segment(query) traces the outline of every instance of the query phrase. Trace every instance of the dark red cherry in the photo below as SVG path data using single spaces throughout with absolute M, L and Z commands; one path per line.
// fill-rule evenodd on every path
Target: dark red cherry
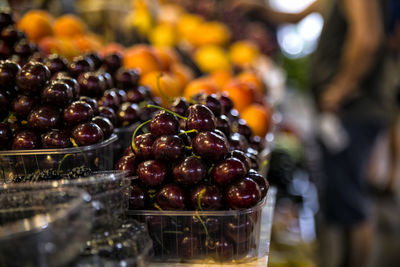
M 178 249 L 177 249 L 179 257 L 187 259 L 190 258 L 195 258 L 200 253 L 199 248 L 201 242 L 200 241 L 197 236 L 192 234 L 193 233 L 184 233 L 179 241 L 178 245 Z
M 243 163 L 238 159 L 234 158 L 227 158 L 219 163 L 215 166 L 212 172 L 213 180 L 216 184 L 223 186 L 227 185 L 232 182 L 239 179 L 244 178 L 247 172 L 245 167 Z
M 96 124 L 92 122 L 87 122 L 80 124 L 75 127 L 72 132 L 72 137 L 79 146 L 83 146 L 95 144 L 103 141 L 104 137 L 103 133 L 100 127 Z
M 229 119 L 224 115 L 222 115 L 216 118 L 216 129 L 217 129 L 223 132 L 226 136 L 230 136 L 231 134 L 231 125 Z
M 100 74 L 103 78 L 106 84 L 106 88 L 109 89 L 113 88 L 114 86 L 114 82 L 112 77 L 110 73 L 106 72 L 100 72 Z
M 64 76 L 66 77 L 62 77 L 54 79 L 55 80 L 57 80 L 63 82 L 67 84 L 71 87 L 73 91 L 73 95 L 74 99 L 77 99 L 79 97 L 80 91 L 79 85 L 76 79 L 70 77 Z
M 183 190 L 178 186 L 173 184 L 168 184 L 170 185 L 166 185 L 160 189 L 156 196 L 156 201 L 160 208 L 164 210 L 184 210 L 185 208 L 185 195 Z
M 250 139 L 253 134 L 251 128 L 247 125 L 246 121 L 242 119 L 241 118 L 238 122 L 237 127 L 237 131 L 240 135 L 241 134 L 246 137 L 247 140 L 251 140 Z
M 4 60 L 10 58 L 13 52 L 13 50 L 11 46 L 6 43 L 2 41 L 0 41 L 0 59 Z
M 226 140 L 224 138 L 213 132 L 200 132 L 192 141 L 193 151 L 200 156 L 205 159 L 212 162 L 216 162 L 221 160 L 224 158 L 228 151 Z
M 28 58 L 33 54 L 38 51 L 38 49 L 37 45 L 33 43 L 26 40 L 27 39 L 23 39 L 19 41 L 15 44 L 14 53 L 24 58 Z
M 169 135 L 174 135 L 178 134 L 179 128 L 179 122 L 177 118 L 173 115 L 163 110 L 157 113 L 151 121 L 149 125 L 150 132 L 154 135 L 156 136 Z
M 39 92 L 47 83 L 50 78 L 51 74 L 49 70 L 44 64 L 37 62 L 30 62 L 25 64 L 22 68 L 18 73 L 16 78 L 16 82 L 19 88 L 23 91 L 28 94 L 33 94 Z
M 107 107 L 102 106 L 98 107 L 98 115 L 101 116 L 108 118 L 112 123 L 115 127 L 117 124 L 117 117 L 114 110 L 112 108 L 108 107 Z
M 140 159 L 145 160 L 150 159 L 153 155 L 153 149 L 152 151 L 153 144 L 156 139 L 157 138 L 150 133 L 147 133 L 136 136 L 134 141 L 137 149 L 136 153 Z
M 263 148 L 262 140 L 260 136 L 252 136 L 250 139 L 249 143 L 251 148 L 252 148 L 260 152 Z
M 140 86 L 137 88 L 129 89 L 127 92 L 127 100 L 132 103 L 139 103 L 145 100 L 146 100 L 146 94 L 145 87 L 141 86 Z
M 32 61 L 36 61 L 39 62 L 44 63 L 45 56 L 44 58 L 44 56 L 41 52 L 37 51 L 35 52 L 29 56 L 28 61 L 28 62 Z
M 33 131 L 30 131 L 26 130 L 28 131 L 21 131 L 16 134 L 12 142 L 12 149 L 15 150 L 35 149 L 39 148 L 39 140 L 37 136 Z
M 21 131 L 25 129 L 25 127 L 24 127 L 18 123 L 16 122 L 14 123 L 12 123 L 8 124 L 9 127 L 12 133 L 12 134 L 14 138 L 16 134 Z
M 71 147 L 71 143 L 69 134 L 67 132 L 59 130 L 51 130 L 43 135 L 41 139 L 43 148 L 52 149 L 59 149 Z
M 97 101 L 93 98 L 86 96 L 83 96 L 79 97 L 78 101 L 84 102 L 90 105 L 90 106 L 93 110 L 94 111 L 96 112 L 98 109 L 98 105 Z
M 52 54 L 45 58 L 44 63 L 49 69 L 52 74 L 53 75 L 59 72 L 63 72 L 67 70 L 68 61 L 64 58 L 57 54 Z
M 106 84 L 103 77 L 96 72 L 85 72 L 81 74 L 80 74 L 78 78 L 78 82 L 80 89 L 80 95 L 83 95 L 93 97 L 98 97 L 102 95 L 106 89 Z
M 227 221 L 224 225 L 224 232 L 227 238 L 231 240 L 237 245 L 244 242 L 248 241 L 253 235 L 254 222 L 252 220 L 250 216 L 239 216 L 235 218 L 233 217 L 232 216 L 232 220 Z
M 213 112 L 216 117 L 220 116 L 222 111 L 222 106 L 219 100 L 215 94 L 210 94 L 212 95 L 205 95 L 199 102 L 206 106 Z
M 119 111 L 118 109 L 117 115 L 118 125 L 124 127 L 132 124 L 140 119 L 140 110 L 138 105 L 133 103 L 126 102 L 121 105 Z
M 0 149 L 7 149 L 10 145 L 12 138 L 12 132 L 9 126 L 5 123 L 0 122 Z
M 179 136 L 175 135 L 167 135 L 165 136 L 161 136 L 157 138 L 153 144 L 153 154 L 155 158 L 155 159 L 170 162 L 176 161 L 180 159 L 184 156 L 185 148 L 184 142 L 183 141 Z
M 251 161 L 249 157 L 247 156 L 246 156 L 245 152 L 238 150 L 231 150 L 233 151 L 229 152 L 229 157 L 238 159 L 239 160 L 244 164 L 246 170 L 246 174 L 250 169 L 251 165 Z
M 246 177 L 234 182 L 227 188 L 225 198 L 226 202 L 230 208 L 235 209 L 246 209 L 254 206 L 260 201 L 261 197 L 261 191 L 257 183 L 250 178 Z
M 257 183 L 261 191 L 261 196 L 262 198 L 266 196 L 267 193 L 269 188 L 269 184 L 266 178 L 253 169 L 251 169 L 248 173 L 248 175 L 246 175 Z
M 154 160 L 147 160 L 149 161 L 144 161 L 139 164 L 137 168 L 137 175 L 141 182 L 146 185 L 149 186 L 160 186 L 167 177 L 168 173 L 168 168 L 166 164 L 162 162 Z
M 106 55 L 103 61 L 103 66 L 107 72 L 113 75 L 122 65 L 122 56 L 118 53 L 114 53 Z
M 209 234 L 214 233 L 220 231 L 220 229 L 223 217 L 209 217 L 203 216 L 205 217 L 195 216 L 191 216 L 188 221 L 188 225 L 190 226 L 190 230 L 192 233 L 201 235 L 202 234 L 206 234 L 206 230 Z M 198 219 L 201 218 L 201 220 Z
M 112 92 L 116 94 L 119 104 L 120 103 L 128 102 L 127 97 L 127 95 L 125 91 L 121 89 L 112 88 L 114 89 L 110 89 L 105 92 L 105 93 L 108 92 Z
M 6 60 L 4 61 L 0 61 L 0 84 L 1 88 L 13 88 L 16 84 L 16 77 L 21 68 L 20 67 L 16 62 L 10 60 Z
M 193 156 L 189 156 L 176 165 L 173 170 L 173 177 L 175 181 L 180 184 L 187 185 L 192 185 L 196 184 L 201 181 L 206 177 L 207 173 L 207 169 L 205 164 L 202 160 L 198 158 Z
M 116 92 L 111 90 L 108 90 L 104 92 L 103 95 L 98 102 L 100 106 L 107 106 L 113 108 L 118 108 L 120 105 L 120 99 Z
M 187 116 L 188 108 L 189 108 L 189 104 L 186 100 L 185 98 L 181 97 L 177 98 L 176 98 L 172 104 L 170 110 L 182 116 Z
M 129 203 L 129 209 L 137 210 L 138 209 L 143 209 L 145 208 L 146 198 L 147 200 L 146 194 L 143 188 L 137 184 L 132 184 L 130 188 Z
M 77 78 L 81 73 L 89 72 L 94 70 L 94 65 L 93 61 L 89 58 L 83 57 L 84 56 L 80 56 L 76 57 L 70 62 L 68 66 L 68 70 L 71 75 L 73 78 Z
M 233 244 L 224 237 L 220 235 L 220 237 L 213 239 L 206 239 L 205 243 L 207 252 L 206 250 L 207 255 L 212 257 L 214 260 L 219 261 L 226 261 L 232 259 L 234 255 L 234 248 Z
M 80 123 L 89 121 L 94 115 L 94 112 L 90 105 L 85 102 L 81 101 L 75 101 L 65 108 L 63 115 L 64 119 L 65 122 L 69 125 L 76 125 Z
M 96 124 L 100 127 L 104 135 L 104 139 L 106 139 L 110 137 L 114 130 L 114 127 L 110 120 L 108 118 L 100 116 L 93 117 L 91 121 Z
M 93 63 L 95 71 L 96 70 L 100 68 L 103 62 L 102 63 L 102 59 L 98 53 L 94 52 L 91 52 L 87 54 L 86 53 L 85 57 L 90 59 Z
M 13 26 L 8 26 L 1 31 L 1 37 L 0 39 L 9 45 L 12 46 L 17 42 L 22 39 L 26 38 L 26 36 L 24 32 L 20 30 Z
M 32 97 L 31 96 L 19 95 L 14 100 L 12 104 L 13 110 L 17 116 L 18 116 L 22 118 L 26 118 L 30 112 L 34 107 L 36 104 L 36 100 Z
M 16 62 L 19 66 L 23 66 L 29 61 L 28 58 L 22 57 L 18 55 L 15 54 L 10 57 L 6 57 L 9 59 L 14 62 Z M 2 43 L 0 40 L 0 59 L 6 59 L 2 57 L 2 52 L 3 54 L 2 49 L 3 49 L 1 45 Z
M 10 25 L 16 24 L 15 23 L 15 21 L 14 16 L 11 10 L 9 9 L 2 9 L 0 12 L 0 30 L 1 30 Z
M 251 168 L 256 170 L 259 169 L 258 161 L 258 157 L 255 155 L 251 153 L 246 153 L 246 155 L 251 161 L 251 166 L 250 166 Z
M 134 69 L 130 69 L 120 68 L 115 74 L 115 78 L 116 84 L 119 88 L 128 89 L 135 88 L 138 84 L 138 82 L 140 77 L 140 73 L 138 70 Z
M 42 130 L 49 130 L 55 128 L 59 125 L 60 121 L 60 114 L 59 110 L 51 106 L 39 106 L 41 107 L 37 107 L 30 112 L 27 119 L 30 126 L 31 127 L 35 129 Z
M 229 138 L 230 150 L 240 150 L 244 151 L 248 147 L 248 143 L 246 138 L 242 135 L 238 133 L 233 133 Z
M 213 185 L 198 185 L 191 191 L 190 200 L 193 207 L 197 210 L 217 210 L 221 208 L 222 206 L 223 198 L 217 186 Z
M 200 132 L 207 131 L 212 131 L 215 129 L 216 125 L 216 119 L 214 115 L 211 110 L 207 107 L 203 105 L 199 104 L 191 105 L 188 109 L 188 118 L 186 122 L 186 130 L 190 130 L 194 129 Z
M 137 160 L 136 155 L 132 153 L 132 154 L 121 157 L 117 164 L 116 165 L 115 170 L 125 171 L 127 172 L 127 176 L 132 176 L 136 174 Z
M 234 109 L 232 109 L 226 114 L 225 114 L 229 119 L 232 122 L 230 123 L 237 122 L 240 118 L 240 116 L 238 110 Z
M 48 85 L 42 90 L 41 94 L 41 98 L 43 102 L 49 104 L 60 107 L 64 107 L 69 104 L 72 100 L 74 95 L 73 89 L 66 83 L 59 80 L 55 80 Z

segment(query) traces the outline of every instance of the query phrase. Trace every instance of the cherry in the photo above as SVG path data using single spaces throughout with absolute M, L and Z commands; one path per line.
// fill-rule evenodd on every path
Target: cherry
M 100 74 L 103 78 L 106 84 L 106 88 L 109 89 L 113 88 L 114 84 L 113 79 L 110 73 L 106 72 L 100 72 Z
M 9 126 L 5 123 L 0 123 L 0 149 L 6 149 L 9 147 L 11 139 L 12 139 L 12 132 Z
M 145 100 L 146 98 L 146 97 L 142 89 L 140 89 L 144 87 L 139 86 L 138 88 L 131 89 L 127 91 L 127 100 L 132 103 L 139 103 Z
M 235 218 L 233 216 L 231 221 L 229 221 L 224 224 L 224 232 L 227 238 L 231 240 L 237 245 L 244 242 L 248 241 L 253 235 L 253 230 L 254 224 L 250 216 L 240 216 Z
M 155 159 L 159 160 L 170 161 L 176 161 L 183 157 L 184 155 L 185 150 L 185 146 L 183 141 L 179 136 L 175 135 L 167 135 L 165 136 L 161 136 L 157 138 L 153 144 L 153 154 L 155 158 Z
M 154 141 L 156 140 L 156 137 L 154 136 L 150 133 L 147 133 L 136 136 L 134 142 L 137 149 L 136 153 L 138 157 L 144 160 L 150 159 L 153 155 L 153 149 L 152 149 Z
M 188 222 L 188 224 L 190 227 L 191 232 L 197 234 L 205 234 L 206 232 L 205 228 L 206 228 L 208 233 L 215 233 L 219 231 L 220 229 L 221 223 L 222 223 L 220 219 L 222 217 L 204 217 L 196 216 L 191 216 Z M 199 217 L 202 219 L 200 220 L 199 221 Z
M 122 56 L 118 53 L 112 53 L 107 55 L 106 55 L 104 59 L 103 65 L 107 73 L 114 74 L 122 65 Z
M 222 196 L 217 186 L 213 185 L 198 185 L 191 191 L 190 200 L 192 205 L 195 209 L 202 210 L 217 210 L 221 208 L 222 206 Z
M 154 160 L 147 160 L 149 161 L 144 161 L 139 164 L 137 168 L 137 175 L 141 182 L 146 185 L 149 186 L 156 186 L 161 185 L 166 178 L 168 174 L 168 167 L 162 162 Z
M 39 148 L 39 140 L 36 134 L 32 131 L 26 130 L 28 131 L 21 131 L 16 134 L 13 140 L 12 144 L 12 148 L 13 150 L 17 150 L 34 149 Z
M 11 46 L 14 46 L 15 43 L 22 39 L 26 38 L 26 36 L 24 32 L 20 30 L 19 30 L 13 26 L 8 26 L 1 31 L 1 40 L 2 40 L 6 43 Z
M 53 75 L 59 72 L 62 72 L 67 70 L 68 61 L 64 58 L 57 54 L 52 54 L 45 58 L 44 63 L 48 68 Z
M 207 174 L 207 170 L 206 166 L 201 159 L 197 158 L 193 156 L 189 156 L 176 165 L 173 170 L 173 177 L 176 182 L 185 185 L 192 185 L 196 184 L 201 181 L 205 178 Z
M 124 127 L 132 124 L 140 119 L 140 110 L 138 105 L 133 103 L 125 102 L 120 107 L 120 108 L 117 113 L 118 124 Z
M 192 258 L 196 257 L 199 253 L 200 240 L 198 240 L 197 236 L 190 233 L 184 233 L 178 244 L 178 256 L 182 258 Z
M 252 136 L 249 141 L 250 147 L 258 151 L 261 151 L 263 147 L 262 142 L 262 140 L 260 136 Z
M 184 210 L 185 208 L 185 197 L 184 192 L 179 186 L 172 184 L 168 184 L 161 188 L 158 192 L 156 196 L 156 202 L 160 207 L 161 209 L 166 210 Z
M 247 124 L 245 120 L 241 119 L 238 122 L 237 127 L 237 131 L 238 133 L 243 135 L 247 140 L 251 140 L 250 139 L 253 134 L 251 129 Z
M 15 86 L 16 82 L 16 77 L 21 68 L 20 67 L 17 63 L 10 60 L 6 60 L 4 61 L 0 61 L 0 86 L 3 88 L 12 88 Z
M 2 119 L 6 114 L 7 116 L 8 111 L 9 107 L 8 109 L 9 101 L 7 97 L 4 93 L 0 91 L 0 115 Z
M 86 58 L 82 56 L 77 56 L 79 57 L 76 57 L 70 62 L 68 66 L 68 70 L 72 77 L 76 78 L 82 73 L 84 73 L 89 72 L 94 70 L 94 65 L 93 61 L 89 58 Z
M 12 12 L 8 9 L 2 9 L 0 12 L 0 30 L 1 30 L 10 25 L 15 24 L 14 16 Z
M 32 110 L 28 116 L 28 122 L 31 127 L 35 129 L 44 130 L 49 130 L 55 128 L 59 125 L 60 121 L 60 114 L 59 110 L 56 109 L 51 106 L 40 106 Z
M 6 43 L 2 41 L 0 41 L 0 59 L 6 59 L 10 58 L 10 56 L 12 55 L 12 51 L 13 53 L 11 46 Z
M 252 207 L 256 205 L 260 201 L 261 197 L 261 191 L 257 183 L 250 178 L 246 177 L 233 183 L 227 188 L 225 198 L 226 202 L 230 208 L 235 209 L 244 209 Z
M 186 130 L 190 130 L 194 129 L 200 132 L 207 131 L 212 131 L 215 129 L 216 125 L 216 119 L 214 115 L 211 110 L 207 107 L 203 105 L 199 104 L 191 105 L 188 109 L 188 116 L 186 124 Z
M 127 176 L 131 176 L 135 175 L 136 171 L 137 163 L 137 159 L 135 155 L 135 154 L 132 153 L 132 154 L 121 157 L 121 158 L 116 165 L 115 169 L 118 170 L 125 171 L 127 172 Z
M 110 120 L 108 118 L 100 116 L 93 117 L 91 121 L 96 124 L 100 127 L 103 133 L 104 137 L 104 139 L 108 139 L 110 137 L 114 130 L 114 127 Z
M 83 146 L 95 144 L 100 142 L 103 141 L 104 137 L 103 133 L 100 127 L 96 124 L 92 122 L 87 122 L 78 125 L 73 129 L 72 133 L 72 137 L 76 142 L 79 146 Z
M 238 133 L 233 133 L 229 138 L 230 150 L 246 150 L 247 146 L 248 148 L 248 143 L 246 138 L 242 135 Z
M 161 110 L 154 116 L 149 125 L 149 129 L 152 134 L 156 136 L 169 135 L 174 135 L 178 134 L 179 128 L 179 122 L 177 118 L 173 115 L 163 110 Z
M 42 90 L 41 94 L 41 98 L 44 103 L 50 104 L 61 107 L 65 107 L 67 105 L 72 101 L 74 93 L 72 88 L 66 83 L 62 81 L 58 80 L 56 80 L 52 82 Z
M 182 116 L 187 116 L 187 112 L 189 107 L 189 103 L 187 102 L 185 98 L 181 97 L 177 98 L 176 98 L 172 104 L 170 110 Z
M 216 129 L 217 129 L 223 132 L 226 136 L 230 136 L 231 134 L 231 125 L 229 119 L 224 115 L 222 115 L 216 118 Z
M 100 68 L 102 64 L 103 63 L 101 58 L 99 54 L 95 52 L 91 52 L 87 54 L 86 53 L 85 57 L 90 59 L 93 63 L 94 69 L 96 70 Z
M 111 90 L 106 90 L 103 95 L 99 101 L 99 105 L 102 106 L 107 106 L 113 108 L 118 108 L 120 105 L 120 99 L 116 92 Z
M 37 51 L 32 54 L 31 55 L 28 59 L 27 61 L 29 62 L 31 61 L 35 61 L 39 62 L 44 63 L 44 59 L 45 59 L 43 54 L 41 52 Z
M 140 73 L 138 70 L 134 69 L 129 69 L 121 68 L 115 73 L 115 77 L 116 83 L 119 88 L 128 89 L 135 88 L 138 84 L 139 79 L 140 77 Z
M 115 88 L 108 91 L 113 92 L 117 95 L 117 96 L 119 103 L 128 102 L 128 100 L 127 95 L 125 91 L 121 89 L 117 89 Z
M 249 171 L 247 176 L 257 183 L 261 191 L 261 198 L 263 198 L 265 197 L 267 193 L 269 188 L 269 184 L 266 178 L 264 177 L 253 169 L 252 169 Z
M 215 162 L 219 161 L 224 158 L 228 151 L 227 145 L 226 144 L 226 140 L 224 138 L 213 132 L 201 132 L 193 139 L 192 143 L 193 151 L 205 159 L 210 161 Z
M 213 112 L 215 116 L 220 116 L 222 111 L 222 107 L 221 102 L 220 102 L 215 94 L 210 94 L 212 95 L 204 95 L 204 96 L 200 101 L 200 103 L 204 104 L 206 106 Z
M 106 84 L 104 80 L 103 76 L 99 75 L 95 72 L 83 72 L 85 73 L 80 74 L 78 78 L 78 83 L 80 87 L 80 94 L 88 96 L 95 97 L 101 96 L 106 89 Z
M 47 82 L 50 78 L 50 72 L 48 68 L 44 64 L 37 62 L 30 62 L 25 64 L 22 68 L 18 73 L 16 78 L 16 82 L 19 88 L 26 93 L 33 94 L 41 90 L 45 86 Z
M 69 125 L 76 125 L 80 123 L 88 121 L 93 117 L 94 113 L 94 112 L 91 106 L 85 102 L 81 101 L 75 101 L 65 108 L 63 115 L 64 117 L 64 121 Z
M 71 147 L 71 143 L 69 134 L 67 134 L 67 132 L 59 130 L 51 130 L 43 135 L 41 139 L 43 148 L 54 149 L 59 149 Z
M 224 186 L 238 179 L 244 178 L 247 172 L 245 167 L 243 163 L 239 160 L 235 158 L 227 158 L 215 166 L 212 173 L 213 179 L 214 182 L 219 185 Z
M 11 61 L 15 62 L 20 66 L 24 66 L 28 61 L 28 59 L 15 54 L 11 56 L 12 57 L 7 56 L 7 59 L 10 59 Z M 3 44 L 0 40 L 0 58 L 2 59 L 6 59 L 2 56 L 4 53 L 2 45 Z
M 232 109 L 226 114 L 225 114 L 230 120 L 232 122 L 237 122 L 240 118 L 240 116 L 238 110 L 234 109 Z
M 245 153 L 247 157 L 251 160 L 251 166 L 249 166 L 253 169 L 259 169 L 258 160 L 257 156 L 251 153 Z
M 229 152 L 229 157 L 235 158 L 239 160 L 244 164 L 246 171 L 246 173 L 250 170 L 251 162 L 250 158 L 242 151 L 238 150 L 231 150 L 233 151 Z
M 221 104 L 222 108 L 222 112 L 223 114 L 227 114 L 232 110 L 234 105 L 233 102 L 227 95 L 223 94 L 219 97 L 219 100 Z
M 76 79 L 70 77 L 64 76 L 66 77 L 59 76 L 61 77 L 55 79 L 55 80 L 66 83 L 67 84 L 72 88 L 73 94 L 74 99 L 78 98 L 79 94 L 80 94 L 80 90 L 79 85 Z M 58 75 L 56 76 L 58 77 Z
M 136 184 L 132 184 L 130 188 L 129 203 L 129 209 L 141 209 L 145 208 L 146 198 L 147 198 L 145 192 L 143 188 Z
M 12 133 L 12 134 L 14 138 L 16 134 L 23 130 L 24 130 L 25 127 L 22 126 L 18 123 L 12 123 L 8 124 L 8 125 Z
M 90 105 L 90 106 L 93 110 L 94 111 L 96 112 L 98 109 L 98 105 L 97 101 L 93 98 L 86 96 L 81 96 L 80 98 L 79 96 L 79 101 L 84 102 Z
M 23 40 L 17 41 L 19 42 L 15 45 L 14 52 L 18 55 L 24 58 L 28 58 L 34 53 L 38 51 L 38 47 L 34 43 L 30 42 L 25 39 L 21 39 Z
M 215 239 L 206 239 L 205 243 L 207 250 L 207 255 L 209 255 L 217 261 L 225 261 L 233 258 L 234 252 L 234 247 L 232 243 L 225 238 L 225 237 L 222 236 Z
M 113 109 L 109 107 L 100 106 L 99 108 L 98 106 L 98 115 L 104 117 L 108 118 L 111 121 L 113 125 L 116 125 L 117 119 L 117 117 Z
M 21 117 L 22 118 L 26 118 L 30 112 L 34 107 L 36 105 L 36 101 L 33 97 L 22 95 L 18 95 L 14 100 L 12 104 L 13 110 L 17 116 Z

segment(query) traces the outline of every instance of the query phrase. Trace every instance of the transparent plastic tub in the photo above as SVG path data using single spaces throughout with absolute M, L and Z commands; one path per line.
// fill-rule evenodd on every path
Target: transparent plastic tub
M 114 162 L 116 163 L 120 158 L 124 152 L 127 147 L 131 145 L 132 137 L 133 134 L 135 130 L 140 124 L 141 123 L 135 123 L 127 127 L 123 127 L 114 129 L 114 133 L 117 135 L 118 139 L 113 145 L 114 149 L 114 156 L 115 154 Z
M 50 169 L 51 168 L 58 169 L 62 171 L 70 171 L 72 168 L 84 165 L 90 168 L 94 171 L 109 170 L 113 169 L 114 156 L 113 145 L 117 140 L 117 137 L 114 133 L 110 138 L 100 143 L 94 145 L 61 149 L 47 149 L 25 150 L 12 150 L 0 151 L 0 182 L 9 182 L 15 177 L 32 173 L 38 170 Z
M 90 200 L 90 196 L 82 190 L 73 188 L 57 188 L 57 189 L 26 191 L 21 191 L 15 190 L 11 192 L 6 189 L 0 189 L 0 266 L 59 266 L 67 264 L 79 254 L 90 234 L 92 210 L 86 203 Z
M 266 197 L 254 207 L 246 210 L 208 211 L 169 211 L 147 210 L 128 210 L 128 216 L 146 223 L 151 237 L 152 238 L 155 255 L 152 259 L 157 264 L 162 262 L 167 263 L 175 262 L 197 264 L 244 263 L 253 261 L 260 257 L 261 249 L 266 250 L 265 242 L 269 248 L 269 240 L 265 240 L 261 240 L 262 233 L 271 228 L 272 220 L 264 220 L 265 225 L 260 223 L 264 215 L 264 208 L 268 202 L 267 207 L 275 198 L 275 190 L 273 189 L 268 192 Z M 269 239 L 271 237 L 264 234 L 265 238 Z

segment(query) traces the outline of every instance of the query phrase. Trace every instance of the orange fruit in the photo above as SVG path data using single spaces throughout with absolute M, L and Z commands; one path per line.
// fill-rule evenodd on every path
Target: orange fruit
M 264 137 L 268 131 L 269 129 L 271 118 L 271 111 L 269 107 L 257 104 L 253 104 L 245 108 L 241 113 L 241 117 L 246 121 L 248 125 L 252 130 L 254 135 L 261 136 L 259 137 Z
M 41 38 L 52 35 L 53 33 L 51 24 L 52 24 L 53 19 L 51 15 L 44 11 L 38 10 L 33 10 L 26 13 L 19 22 L 18 25 L 19 28 L 26 33 L 29 39 L 37 43 Z
M 59 38 L 60 44 L 61 44 L 61 48 L 63 52 L 63 57 L 64 55 L 67 59 L 71 59 L 74 57 L 79 55 L 80 54 L 79 50 L 76 46 L 72 39 L 68 38 Z
M 191 81 L 187 85 L 184 90 L 184 94 L 183 94 L 186 99 L 190 99 L 193 96 L 200 93 L 211 94 L 215 93 L 218 91 L 218 87 L 216 85 L 211 79 L 204 77 L 203 78 L 199 78 Z
M 137 45 L 130 48 L 125 51 L 124 60 L 124 67 L 129 68 L 136 68 L 141 71 L 142 75 L 155 71 L 161 71 L 161 61 L 154 52 L 151 47 L 144 45 Z
M 79 18 L 74 15 L 70 14 L 66 14 L 56 19 L 56 20 L 53 26 L 53 30 L 55 35 L 58 36 L 69 37 L 73 37 L 77 35 L 83 35 L 86 31 L 86 26 L 84 22 Z
M 55 53 L 63 55 L 64 53 L 61 42 L 59 39 L 52 36 L 49 36 L 42 38 L 38 43 L 39 48 L 46 54 L 50 54 Z
M 73 39 L 74 42 L 76 46 L 81 52 L 96 51 L 100 50 L 102 46 L 101 38 L 98 37 L 98 36 L 91 34 L 89 35 L 83 35 L 75 36 Z
M 161 67 L 162 70 L 167 71 L 169 70 L 172 64 L 179 61 L 179 57 L 176 52 L 172 49 L 168 47 L 153 47 L 153 51 L 160 61 Z
M 183 64 L 179 63 L 175 63 L 170 67 L 172 75 L 174 75 L 179 83 L 181 89 L 182 89 L 192 80 L 194 76 L 193 72 L 190 68 Z
M 256 74 L 253 72 L 249 71 L 245 71 L 245 72 L 240 73 L 237 77 L 238 80 L 244 82 L 251 84 L 258 92 L 262 93 L 264 92 L 264 88 L 263 83 L 260 77 Z
M 112 53 L 118 53 L 122 55 L 124 54 L 124 47 L 117 43 L 110 43 L 104 46 L 99 50 L 99 54 L 104 57 L 105 56 Z
M 242 41 L 238 41 L 232 44 L 229 49 L 229 55 L 231 62 L 239 66 L 247 66 L 251 65 L 254 60 L 259 56 L 259 50 L 257 44 L 251 41 L 244 40 Z
M 231 72 L 227 70 L 221 70 L 211 73 L 211 74 L 210 78 L 216 83 L 219 88 L 223 88 L 223 87 L 227 82 L 231 80 L 232 76 Z
M 154 71 L 146 74 L 142 76 L 139 82 L 142 85 L 149 87 L 153 95 L 161 98 L 164 105 L 168 104 L 170 98 L 178 97 L 181 93 L 180 87 L 178 82 L 171 74 L 163 72 L 158 71 Z M 159 79 L 159 88 L 157 82 L 157 81 Z
M 252 87 L 245 83 L 237 80 L 233 79 L 225 85 L 222 89 L 222 91 L 226 93 L 232 100 L 234 104 L 234 108 L 236 109 L 240 112 L 253 102 L 253 91 Z

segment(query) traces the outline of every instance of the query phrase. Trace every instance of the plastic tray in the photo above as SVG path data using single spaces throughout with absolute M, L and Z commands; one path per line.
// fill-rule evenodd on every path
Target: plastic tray
M 57 188 L 57 189 L 30 191 L 21 191 L 15 190 L 11 192 L 6 189 L 1 189 L 0 200 L 0 266 L 59 266 L 67 263 L 78 255 L 83 247 L 90 233 L 92 210 L 86 203 L 90 200 L 90 196 L 82 190 L 71 188 Z
M 267 202 L 270 203 L 274 201 L 275 195 L 275 190 L 271 189 L 263 200 L 254 207 L 246 210 L 208 211 L 168 211 L 146 210 L 132 210 L 128 211 L 128 216 L 143 222 L 146 222 L 152 239 L 155 255 L 152 260 L 156 262 L 177 262 L 209 264 L 232 263 L 242 263 L 251 261 L 259 257 L 260 247 L 265 251 L 265 246 L 260 246 L 260 236 L 265 229 L 271 227 L 272 219 L 268 221 L 261 227 L 261 220 L 263 216 L 263 208 Z M 269 247 L 269 240 L 266 241 Z
M 39 170 L 54 168 L 63 171 L 68 171 L 75 167 L 78 167 L 84 165 L 95 171 L 98 170 L 109 170 L 113 169 L 114 154 L 112 144 L 117 141 L 117 137 L 114 133 L 110 138 L 98 144 L 87 146 L 77 147 L 62 149 L 47 149 L 25 150 L 14 150 L 0 151 L 0 182 L 9 182 L 16 176 L 29 174 Z

